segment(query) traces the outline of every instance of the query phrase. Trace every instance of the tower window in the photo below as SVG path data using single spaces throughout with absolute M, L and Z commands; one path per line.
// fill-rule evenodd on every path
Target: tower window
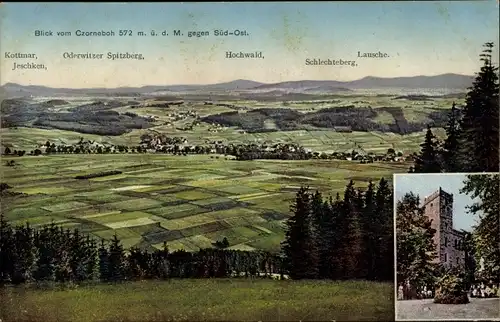
M 433 203 L 430 203 L 430 207 L 433 207 Z
M 444 257 L 444 261 L 446 264 L 447 260 L 447 255 L 445 252 Z
M 449 238 L 445 237 L 445 247 L 448 247 L 448 239 Z
M 454 240 L 455 249 L 456 248 L 457 248 L 458 245 L 457 240 Z

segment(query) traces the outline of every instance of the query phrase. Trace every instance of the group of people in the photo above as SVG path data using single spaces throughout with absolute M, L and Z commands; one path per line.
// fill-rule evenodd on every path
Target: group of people
M 492 283 L 487 284 L 481 283 L 480 285 L 476 284 L 471 286 L 470 295 L 472 297 L 482 298 L 486 298 L 499 297 L 500 295 L 500 284 L 496 285 Z
M 434 297 L 434 293 L 431 287 L 424 286 L 424 287 L 418 289 L 414 289 L 408 286 L 406 288 L 402 283 L 398 287 L 398 292 L 397 296 L 398 300 L 421 299 L 428 299 Z M 491 282 L 489 283 L 473 284 L 470 289 L 469 296 L 475 298 L 487 298 L 500 297 L 500 284 L 495 284 Z
M 406 288 L 401 284 L 398 288 L 398 300 L 420 299 L 424 299 L 433 298 L 434 296 L 434 292 L 433 292 L 431 287 L 423 286 L 425 287 L 418 289 L 411 288 L 408 284 Z
M 425 286 L 417 292 L 417 298 L 421 299 L 425 299 L 432 298 L 434 297 L 433 290 L 432 292 L 431 288 L 427 288 L 427 286 Z

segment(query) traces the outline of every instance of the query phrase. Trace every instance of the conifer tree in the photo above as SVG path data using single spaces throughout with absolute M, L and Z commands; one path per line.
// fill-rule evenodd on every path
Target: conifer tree
M 73 230 L 75 231 L 70 232 L 69 239 L 69 265 L 71 269 L 71 280 L 76 281 L 81 281 L 86 279 L 86 270 L 84 260 L 85 259 L 83 237 L 77 229 Z
M 120 281 L 125 279 L 126 275 L 126 261 L 124 249 L 120 241 L 115 233 L 109 247 L 109 276 L 112 281 Z
M 64 231 L 63 227 L 59 226 L 58 228 L 56 225 L 55 231 L 54 244 L 55 272 L 55 277 L 56 281 L 60 282 L 64 282 L 69 281 L 72 274 L 71 269 L 70 259 L 71 253 L 70 239 L 71 233 Z
M 343 261 L 341 269 L 341 278 L 346 279 L 350 279 L 359 277 L 361 272 L 361 266 L 360 261 L 362 254 L 362 248 L 363 244 L 359 219 L 360 216 L 357 201 L 357 194 L 352 179 L 346 187 L 344 194 L 344 199 L 342 203 L 340 225 L 343 225 L 341 254 Z
M 99 279 L 99 258 L 98 260 L 99 255 L 97 246 L 95 240 L 91 238 L 87 235 L 85 242 L 85 259 L 84 261 L 86 269 L 86 279 L 92 281 Z
M 328 277 L 330 264 L 329 261 L 329 253 L 331 245 L 329 238 L 330 229 L 332 228 L 328 221 L 329 214 L 325 204 L 324 205 L 322 194 L 317 190 L 312 197 L 311 205 L 312 217 L 312 224 L 313 228 L 312 231 L 314 240 L 318 254 L 318 278 L 324 278 Z
M 367 279 L 373 279 L 377 272 L 377 268 L 375 265 L 375 256 L 378 249 L 379 237 L 381 233 L 381 229 L 376 225 L 380 223 L 376 219 L 379 214 L 375 214 L 375 192 L 373 183 L 370 181 L 367 189 L 364 195 L 359 197 L 364 198 L 364 206 L 361 212 L 361 225 L 363 233 L 363 254 L 362 258 L 363 262 L 363 268 Z
M 329 246 L 329 250 L 327 258 L 329 265 L 329 277 L 336 280 L 341 278 L 343 258 L 342 257 L 342 250 L 343 242 L 342 237 L 343 232 L 341 224 L 342 216 L 342 201 L 339 193 L 337 193 L 334 201 L 331 197 L 328 203 L 325 202 L 325 208 L 328 213 L 327 220 L 328 218 L 327 225 L 328 233 L 327 237 Z
M 446 172 L 460 172 L 459 153 L 459 147 L 460 125 L 459 111 L 456 107 L 455 103 L 453 103 L 451 110 L 449 113 L 448 120 L 445 130 L 447 136 L 443 144 L 443 167 Z
M 481 58 L 483 65 L 467 95 L 463 115 L 460 126 L 461 130 L 460 146 L 461 172 L 499 172 L 499 86 L 498 67 L 492 64 L 492 53 L 493 43 L 486 43 Z
M 38 261 L 37 265 L 36 278 L 39 281 L 55 281 L 55 260 L 53 246 L 53 227 L 56 226 L 52 223 L 50 226 L 46 226 L 39 230 L 35 237 L 35 242 L 37 246 L 39 253 Z
M 387 265 L 394 257 L 394 209 L 393 192 L 388 181 L 381 177 L 376 190 L 375 199 L 375 225 L 380 230 L 376 234 L 378 239 L 377 250 L 375 253 L 375 266 L 377 270 L 377 274 L 373 278 L 383 280 L 392 280 L 394 275 L 392 265 Z
M 317 275 L 317 255 L 311 229 L 311 195 L 307 188 L 301 187 L 296 195 L 295 202 L 291 208 L 293 215 L 289 217 L 286 224 L 285 239 L 282 243 L 282 249 L 284 254 L 286 266 L 290 276 L 293 279 L 315 278 Z
M 110 280 L 111 275 L 110 272 L 110 268 L 109 253 L 107 248 L 103 239 L 101 239 L 101 242 L 98 250 L 99 256 L 99 276 L 101 281 L 106 281 Z
M 429 125 L 428 124 L 427 130 L 424 141 L 421 145 L 421 150 L 415 161 L 413 172 L 418 173 L 437 173 L 441 172 L 441 168 L 440 163 L 438 152 L 438 146 L 436 138 L 433 133 Z

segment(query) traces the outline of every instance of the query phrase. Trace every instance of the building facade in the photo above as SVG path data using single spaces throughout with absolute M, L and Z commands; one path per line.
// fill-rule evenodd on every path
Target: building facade
M 448 268 L 465 265 L 465 252 L 461 248 L 465 236 L 463 232 L 453 229 L 453 195 L 446 192 L 439 188 L 439 190 L 424 198 L 424 208 L 425 214 L 431 221 L 431 227 L 436 230 L 434 237 L 434 242 L 436 246 L 437 255 L 434 261 L 439 263 Z

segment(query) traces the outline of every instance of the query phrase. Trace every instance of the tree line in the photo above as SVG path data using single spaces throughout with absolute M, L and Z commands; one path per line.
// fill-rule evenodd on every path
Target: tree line
M 486 43 L 481 58 L 483 65 L 467 95 L 465 106 L 461 109 L 453 104 L 448 116 L 448 121 L 446 127 L 446 137 L 444 141 L 440 142 L 433 133 L 429 126 L 424 141 L 421 145 L 421 150 L 410 172 L 421 173 L 460 172 L 499 172 L 499 86 L 498 67 L 492 64 L 492 53 L 493 43 Z
M 163 248 L 152 252 L 134 247 L 126 251 L 115 234 L 109 243 L 103 240 L 99 242 L 87 235 L 82 234 L 76 229 L 71 230 L 52 224 L 36 229 L 27 224 L 13 227 L 2 216 L 0 220 L 0 284 L 16 284 L 36 282 L 72 282 L 77 283 L 87 281 L 113 282 L 131 280 L 177 278 L 218 278 L 236 276 L 257 277 L 255 276 L 268 277 L 279 274 L 280 278 L 284 278 L 282 259 L 279 255 L 261 251 L 244 251 L 223 249 L 227 244 L 223 242 L 211 249 L 202 249 L 196 252 L 188 252 L 181 250 L 170 252 L 165 241 Z
M 45 150 L 44 152 L 38 148 L 29 152 L 28 155 L 33 156 L 38 156 L 44 154 L 102 154 L 125 153 L 146 153 L 152 150 L 158 153 L 163 153 L 175 155 L 202 154 L 217 154 L 229 156 L 233 156 L 237 161 L 246 161 L 260 159 L 287 160 L 348 160 L 348 158 L 363 163 L 370 163 L 380 161 L 395 161 L 397 157 L 401 158 L 403 155 L 402 151 L 397 152 L 390 147 L 385 154 L 360 153 L 355 150 L 344 152 L 334 152 L 330 153 L 309 151 L 297 144 L 275 144 L 271 145 L 263 144 L 214 144 L 210 146 L 197 145 L 193 146 L 178 144 L 177 137 L 173 137 L 176 143 L 165 145 L 156 145 L 149 143 L 136 146 L 114 145 L 95 145 L 81 141 L 73 145 L 57 145 L 48 141 L 44 144 Z M 4 155 L 20 156 L 24 156 L 26 151 L 11 150 L 8 146 L 4 151 Z M 405 156 L 404 159 L 413 158 L 413 156 Z

